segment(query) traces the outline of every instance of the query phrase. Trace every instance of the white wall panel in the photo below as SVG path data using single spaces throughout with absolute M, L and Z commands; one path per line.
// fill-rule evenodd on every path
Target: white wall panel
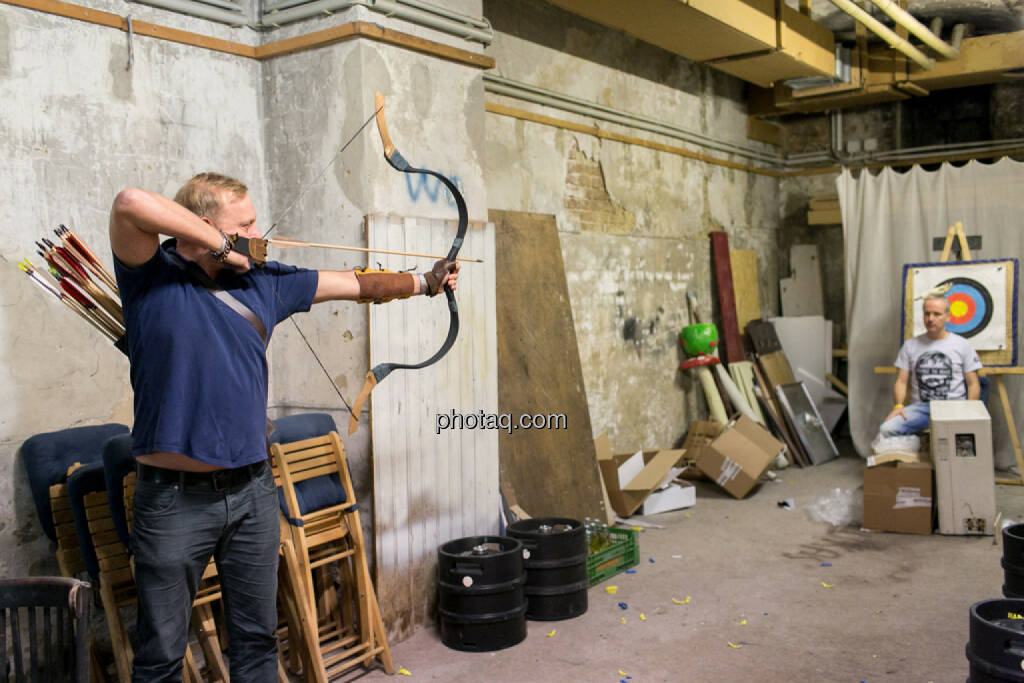
M 437 415 L 497 413 L 497 367 L 494 266 L 494 225 L 471 222 L 461 254 L 484 259 L 484 263 L 463 263 L 456 292 L 461 328 L 454 346 L 441 361 L 423 370 L 396 370 L 370 394 L 378 597 L 390 636 L 401 638 L 429 620 L 436 597 L 436 555 L 438 546 L 449 540 L 472 535 L 496 533 L 498 525 L 498 442 L 495 430 L 465 429 L 436 432 Z M 419 363 L 439 349 L 447 333 L 450 318 L 443 294 L 431 299 L 420 297 L 369 306 L 371 367 L 383 362 Z M 367 245 L 374 248 L 446 255 L 457 228 L 455 221 L 375 216 L 367 220 Z M 368 262 L 392 270 L 426 270 L 433 261 L 399 256 L 371 255 Z

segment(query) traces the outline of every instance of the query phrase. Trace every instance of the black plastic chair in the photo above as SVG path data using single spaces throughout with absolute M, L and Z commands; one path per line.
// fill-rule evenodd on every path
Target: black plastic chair
M 91 597 L 91 587 L 89 583 L 70 578 L 58 577 L 34 577 L 0 580 L 0 646 L 4 659 L 4 680 L 33 681 L 89 683 L 89 624 Z

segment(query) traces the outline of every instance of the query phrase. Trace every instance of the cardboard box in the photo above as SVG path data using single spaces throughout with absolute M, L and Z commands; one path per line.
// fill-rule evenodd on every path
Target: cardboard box
M 756 484 L 775 458 L 783 450 L 783 444 L 777 440 L 763 427 L 746 417 L 741 417 L 724 427 L 721 433 L 698 456 L 696 461 L 697 467 L 719 485 L 736 498 L 743 498 Z
M 933 464 L 926 459 L 906 462 L 904 457 L 875 456 L 875 466 L 865 466 L 863 477 L 864 506 L 863 527 L 872 530 L 922 534 L 932 534 L 933 522 Z
M 681 449 L 663 450 L 643 450 L 632 453 L 612 454 L 606 438 L 595 442 L 599 466 L 612 507 L 620 517 L 627 518 L 637 512 L 648 498 L 672 473 L 672 468 L 677 467 L 684 456 L 685 451 Z
M 931 454 L 935 466 L 936 500 L 939 533 L 961 535 L 992 535 L 996 512 L 993 465 L 991 419 L 982 401 L 931 401 Z
M 640 509 L 640 515 L 650 515 L 693 506 L 696 501 L 696 488 L 692 483 L 675 480 L 671 482 L 666 488 L 654 491 L 644 502 Z

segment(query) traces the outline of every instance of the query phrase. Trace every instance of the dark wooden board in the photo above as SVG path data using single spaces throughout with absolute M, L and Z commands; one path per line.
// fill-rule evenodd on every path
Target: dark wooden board
M 566 429 L 520 429 L 510 432 L 499 430 L 499 455 L 500 479 L 512 486 L 520 506 L 533 517 L 605 518 L 605 507 L 566 280 L 556 224 L 554 216 L 491 210 L 488 219 L 495 224 L 498 361 L 498 412 L 511 415 L 514 424 L 520 414 L 565 414 Z
M 712 256 L 718 294 L 719 310 L 722 322 L 720 331 L 724 361 L 728 363 L 746 360 L 737 320 L 735 297 L 727 232 L 722 231 L 711 232 Z
M 755 353 L 759 355 L 763 355 L 777 351 L 781 351 L 782 347 L 773 323 L 762 319 L 758 319 L 749 322 L 746 326 L 746 331 L 751 340 Z

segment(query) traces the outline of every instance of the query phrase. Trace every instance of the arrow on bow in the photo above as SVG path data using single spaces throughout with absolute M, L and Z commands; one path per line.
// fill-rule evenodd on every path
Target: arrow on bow
M 462 246 L 468 225 L 468 213 L 464 198 L 454 183 L 441 173 L 429 169 L 413 167 L 399 152 L 390 137 L 384 114 L 384 96 L 378 91 L 375 96 L 376 122 L 383 145 L 385 158 L 394 169 L 403 173 L 432 175 L 437 178 L 451 193 L 455 200 L 458 211 L 458 224 L 456 236 L 446 257 L 447 261 L 455 261 Z M 453 345 L 459 332 L 459 319 L 457 303 L 451 288 L 447 283 L 444 288 L 450 315 L 450 321 L 448 333 L 440 349 L 427 359 L 419 363 L 411 364 L 386 362 L 374 366 L 367 374 L 361 390 L 350 412 L 349 434 L 353 434 L 358 428 L 358 419 L 362 406 L 373 389 L 393 371 L 397 369 L 420 369 L 425 368 L 437 362 L 446 355 Z

